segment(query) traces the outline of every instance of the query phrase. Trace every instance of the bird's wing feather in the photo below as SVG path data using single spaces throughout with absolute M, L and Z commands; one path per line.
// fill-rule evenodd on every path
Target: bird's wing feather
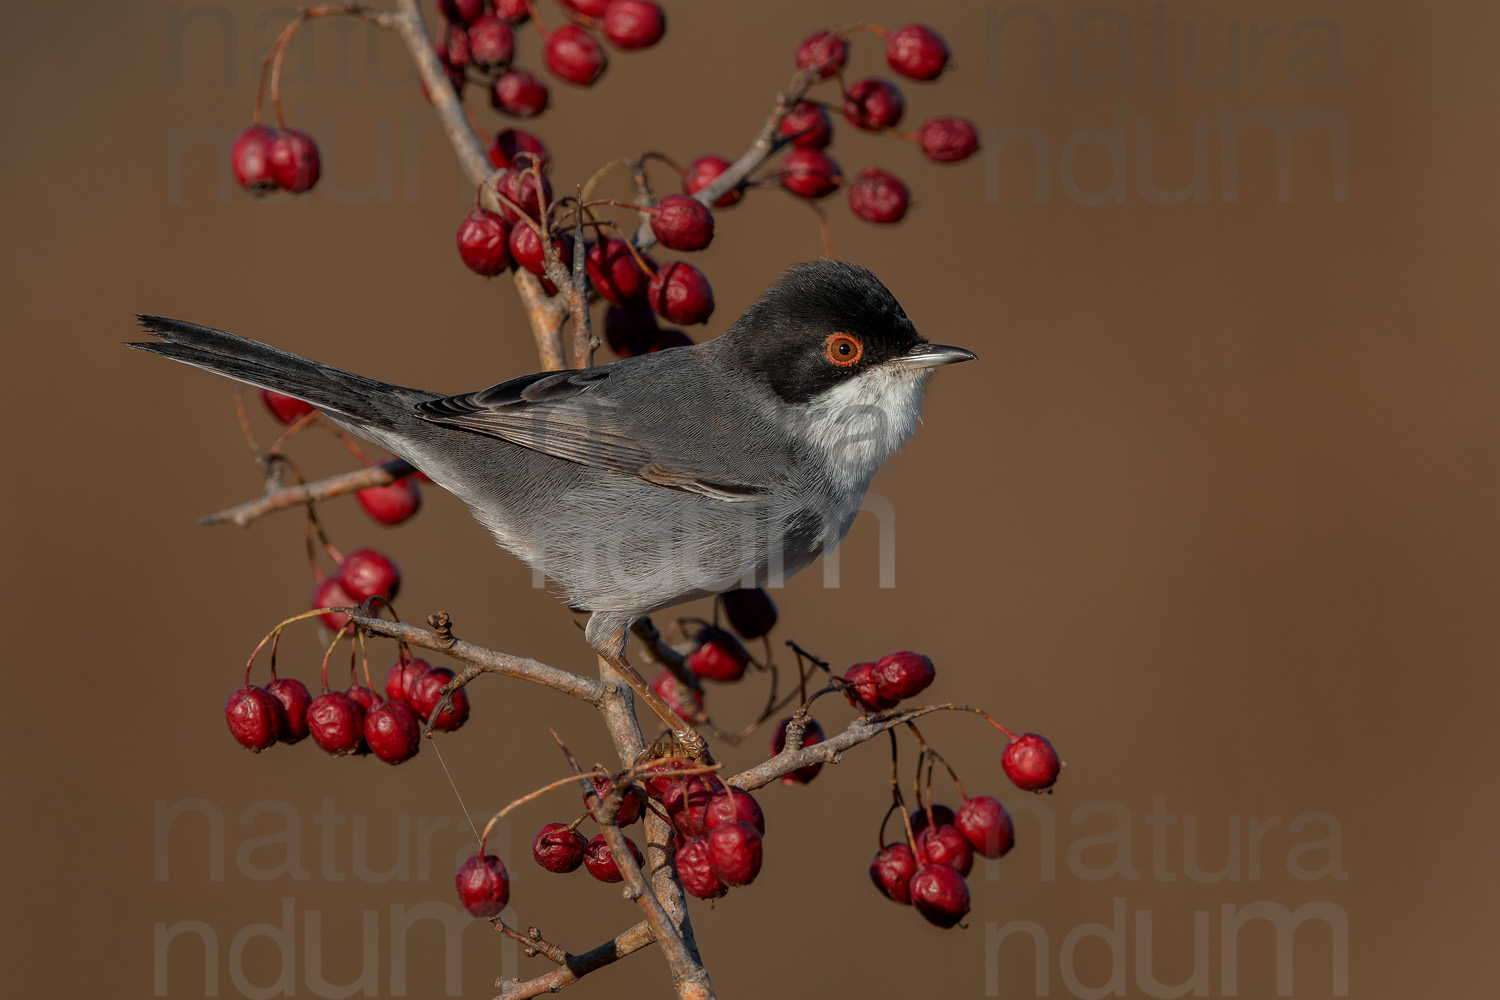
M 685 458 L 681 442 L 664 441 L 646 425 L 638 408 L 630 407 L 622 397 L 620 371 L 612 365 L 590 369 L 540 373 L 524 376 L 472 393 L 430 400 L 417 405 L 417 413 L 425 420 L 505 440 L 532 450 L 594 468 L 633 476 L 654 484 L 729 501 L 751 500 L 765 493 L 772 484 L 723 481 L 735 478 L 714 474 L 713 461 L 697 462 Z

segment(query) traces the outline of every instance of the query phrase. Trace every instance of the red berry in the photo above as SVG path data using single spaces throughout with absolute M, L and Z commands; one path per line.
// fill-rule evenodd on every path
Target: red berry
M 604 15 L 609 4 L 609 0 L 562 0 L 564 5 L 588 17 L 600 17 Z
M 422 496 L 416 483 L 409 475 L 386 486 L 370 487 L 357 491 L 356 496 L 361 506 L 371 518 L 379 523 L 390 526 L 398 525 L 411 517 L 420 509 Z
M 543 868 L 554 873 L 568 873 L 577 869 L 583 862 L 588 842 L 581 834 L 562 823 L 548 823 L 542 827 L 534 839 L 532 847 L 534 860 Z
M 684 173 L 684 190 L 689 194 L 695 194 L 710 184 L 732 165 L 731 161 L 723 157 L 715 155 L 706 155 L 699 157 L 691 162 Z M 714 203 L 714 207 L 719 208 L 729 207 L 740 201 L 743 195 L 743 187 L 735 187 L 724 193 Z
M 496 133 L 487 149 L 487 156 L 492 165 L 498 169 L 508 168 L 519 153 L 531 154 L 531 158 L 523 157 L 520 166 L 535 165 L 542 167 L 547 163 L 550 154 L 542 140 L 530 133 L 520 129 L 508 128 Z
M 260 125 L 253 125 L 238 133 L 231 146 L 231 163 L 234 174 L 239 185 L 251 194 L 259 196 L 268 193 L 278 186 L 269 161 L 269 148 L 278 136 L 274 130 Z
M 926 920 L 939 927 L 950 928 L 959 923 L 969 910 L 969 895 L 966 882 L 960 873 L 946 864 L 929 864 L 920 868 L 912 878 L 909 887 L 912 903 Z
M 687 657 L 687 664 L 699 677 L 722 682 L 737 682 L 744 674 L 749 661 L 749 655 L 737 638 L 722 630 L 709 626 L 700 630 L 696 638 L 699 647 Z
M 527 0 L 493 0 L 496 13 L 514 24 L 523 23 L 529 19 L 530 13 Z
M 665 329 L 659 331 L 647 347 L 647 353 L 654 353 L 664 350 L 681 347 L 690 346 L 695 342 L 685 332 L 675 329 Z
M 794 106 L 783 119 L 779 129 L 782 138 L 789 139 L 792 145 L 798 148 L 823 149 L 832 141 L 832 124 L 823 106 L 804 101 Z
M 877 888 L 889 899 L 903 905 L 910 905 L 909 883 L 917 868 L 916 856 L 906 843 L 893 843 L 887 845 L 876 854 L 870 865 L 870 877 Z
M 778 619 L 778 608 L 763 588 L 749 588 L 729 591 L 721 596 L 725 612 L 733 629 L 742 637 L 748 640 L 760 638 L 772 630 Z
M 595 82 L 607 66 L 607 57 L 604 50 L 593 36 L 577 25 L 566 24 L 553 31 L 546 41 L 544 56 L 547 65 L 553 74 L 568 82 L 582 86 L 588 86 Z
M 490 67 L 509 63 L 514 56 L 514 34 L 510 24 L 493 14 L 486 14 L 475 21 L 468 29 L 468 41 L 473 62 L 480 67 Z
M 544 214 L 553 194 L 546 175 L 524 167 L 520 169 L 509 169 L 502 172 L 496 181 L 496 188 L 498 192 L 523 210 L 527 216 L 536 221 Z M 508 224 L 515 225 L 522 215 L 502 201 L 499 212 Z
M 327 692 L 312 701 L 307 714 L 308 725 L 312 738 L 325 751 L 334 755 L 348 755 L 356 753 L 364 742 L 364 708 L 344 692 Z
M 852 687 L 844 692 L 851 705 L 862 708 L 869 712 L 883 711 L 897 705 L 896 701 L 880 697 L 875 676 L 875 664 L 867 662 L 853 665 L 845 674 L 843 680 Z
M 934 822 L 936 826 L 955 825 L 955 813 L 949 806 L 938 804 L 933 804 L 931 810 Z M 923 808 L 918 808 L 911 811 L 909 818 L 913 832 L 919 834 L 929 826 L 927 810 Z
M 612 351 L 621 358 L 630 357 L 647 352 L 660 332 L 657 324 L 655 314 L 646 304 L 636 301 L 620 306 L 610 305 L 606 311 L 604 321 L 605 338 Z
M 276 678 L 265 689 L 280 702 L 283 710 L 277 735 L 277 741 L 290 745 L 299 742 L 309 735 L 307 713 L 312 700 L 310 693 L 302 682 L 293 678 Z
M 915 80 L 930 81 L 938 77 L 944 69 L 950 55 L 948 45 L 941 35 L 924 25 L 913 23 L 900 28 L 888 37 L 886 52 L 887 62 L 893 70 Z
M 279 733 L 286 724 L 286 715 L 281 702 L 272 694 L 259 686 L 246 685 L 233 693 L 225 704 L 225 715 L 229 730 L 237 742 L 253 752 L 259 752 L 275 744 Z
M 480 17 L 484 9 L 484 0 L 438 0 L 438 8 L 443 17 L 451 23 L 469 23 Z
M 845 93 L 844 106 L 844 115 L 849 122 L 862 129 L 876 131 L 895 127 L 901 121 L 905 108 L 904 97 L 899 89 L 890 81 L 880 77 L 869 77 L 852 84 Z
M 274 417 L 283 424 L 289 424 L 311 412 L 315 409 L 312 405 L 302 400 L 271 390 L 262 389 L 260 395 L 264 404 Z
M 686 840 L 676 848 L 675 865 L 679 880 L 686 891 L 699 899 L 710 899 L 723 896 L 727 891 L 727 887 L 713 871 L 707 837 L 693 837 Z
M 673 322 L 684 324 L 705 323 L 713 312 L 714 302 L 711 286 L 704 275 L 696 268 L 682 261 L 672 261 L 659 268 L 655 277 L 650 280 L 648 288 L 648 300 L 658 315 Z
M 330 607 L 351 607 L 361 603 L 344 591 L 337 576 L 328 576 L 316 586 L 312 596 L 311 609 Z M 340 612 L 329 612 L 320 616 L 319 620 L 329 629 L 336 632 L 349 620 L 347 614 Z
M 673 194 L 663 197 L 650 211 L 651 228 L 658 241 L 667 248 L 680 251 L 694 251 L 706 248 L 712 241 L 714 234 L 714 220 L 710 210 L 695 199 L 686 195 Z
M 752 824 L 741 821 L 720 823 L 707 833 L 710 864 L 715 875 L 726 884 L 732 886 L 745 885 L 753 882 L 760 870 L 762 862 L 762 836 Z
M 680 833 L 686 837 L 700 836 L 707 832 L 707 808 L 722 789 L 722 783 L 715 779 L 700 774 L 673 780 L 662 789 L 661 802 L 669 818 Z
M 837 163 L 821 151 L 810 149 L 794 149 L 783 160 L 780 179 L 782 186 L 798 196 L 810 199 L 822 198 L 836 190 L 842 180 L 842 173 Z
M 969 842 L 974 851 L 988 858 L 999 858 L 1014 846 L 1014 830 L 1011 818 L 1002 803 L 990 796 L 977 796 L 966 801 L 959 811 L 954 824 Z
M 645 807 L 645 796 L 638 788 L 630 787 L 624 793 L 615 816 L 615 825 L 624 827 L 632 824 L 640 818 Z M 596 794 L 602 802 L 610 793 L 613 783 L 611 776 L 595 774 L 591 780 Z M 585 806 L 589 807 L 589 797 L 585 794 L 583 798 Z M 597 821 L 597 817 L 590 808 L 590 812 Z
M 602 832 L 587 843 L 583 864 L 592 876 L 600 881 L 608 883 L 616 883 L 623 880 L 623 876 Z M 626 837 L 625 842 L 638 865 L 642 863 L 643 857 L 640 851 L 633 841 Z
M 961 161 L 975 153 L 979 147 L 979 139 L 974 125 L 964 118 L 951 116 L 927 119 L 919 130 L 920 144 L 924 154 L 929 160 L 942 163 Z
M 344 692 L 363 708 L 367 713 L 378 704 L 379 700 L 372 689 L 356 683 Z
M 800 768 L 782 777 L 782 782 L 787 785 L 808 783 L 815 778 L 824 764 L 818 762 Z M 826 738 L 821 725 L 814 719 L 809 719 L 801 744 L 803 748 L 820 743 Z M 771 745 L 771 756 L 781 753 L 786 744 L 786 731 L 792 719 L 788 718 L 781 721 L 776 729 Z
M 512 258 L 524 269 L 538 276 L 545 275 L 547 260 L 541 234 L 530 225 L 518 224 L 511 228 L 509 239 L 509 248 Z M 558 246 L 561 263 L 571 270 L 573 245 L 573 238 L 565 234 L 553 234 L 553 239 Z
M 525 69 L 511 68 L 496 78 L 491 89 L 491 103 L 499 111 L 517 117 L 532 117 L 540 114 L 547 108 L 549 101 L 548 89 L 540 79 Z
M 466 216 L 456 231 L 455 238 L 460 257 L 469 269 L 482 276 L 493 276 L 504 272 L 509 263 L 507 243 L 510 228 L 500 215 L 481 209 L 475 209 Z
M 468 32 L 463 26 L 449 25 L 445 30 L 440 43 L 440 57 L 449 67 L 462 68 L 472 64 L 472 51 Z
M 909 193 L 904 183 L 890 172 L 877 168 L 866 168 L 859 173 L 849 188 L 849 204 L 852 211 L 866 221 L 879 224 L 890 224 L 900 221 L 906 213 L 909 201 Z
M 797 68 L 804 70 L 816 70 L 820 79 L 825 79 L 840 71 L 847 62 L 849 51 L 847 40 L 842 37 L 826 32 L 819 32 L 807 37 L 797 48 L 795 57 Z
M 904 651 L 885 656 L 876 663 L 874 675 L 879 696 L 883 699 L 897 701 L 913 697 L 929 686 L 935 675 L 935 669 L 928 657 L 912 652 Z
M 380 759 L 390 764 L 399 764 L 416 755 L 420 747 L 421 735 L 421 726 L 411 708 L 404 702 L 388 700 L 366 712 L 364 724 L 365 739 L 373 753 Z
M 343 590 L 358 602 L 380 595 L 393 600 L 399 589 L 401 581 L 400 570 L 391 559 L 378 551 L 370 548 L 364 548 L 349 554 L 340 565 L 338 577 Z
M 1039 791 L 1050 787 L 1058 779 L 1061 763 L 1057 754 L 1048 740 L 1036 733 L 1026 733 L 1014 739 L 1006 748 L 1002 757 L 1002 767 L 1009 778 L 1019 788 L 1030 791 Z
M 388 671 L 385 686 L 385 695 L 390 699 L 410 702 L 409 694 L 417 679 L 431 667 L 426 661 L 419 659 L 399 659 Z
M 955 869 L 962 875 L 967 875 L 972 867 L 973 849 L 966 837 L 953 825 L 937 825 L 923 830 L 917 837 L 917 849 L 919 860 L 925 863 L 937 863 L 946 864 Z
M 602 29 L 608 41 L 618 48 L 625 50 L 636 50 L 650 47 L 660 40 L 665 30 L 664 14 L 660 5 L 650 0 L 611 0 L 605 7 L 602 19 Z
M 760 834 L 764 835 L 765 829 L 764 816 L 760 806 L 750 793 L 735 789 L 728 789 L 713 797 L 707 804 L 704 815 L 704 825 L 710 832 L 717 826 L 727 822 L 745 822 L 751 824 Z
M 293 193 L 302 193 L 312 188 L 320 177 L 320 160 L 317 147 L 312 138 L 305 133 L 295 130 L 290 130 L 276 137 L 269 145 L 267 155 L 271 173 L 279 187 Z
M 681 760 L 657 760 L 652 762 L 651 769 L 642 781 L 649 796 L 659 801 L 663 799 L 668 786 L 677 784 L 683 780 L 680 776 L 676 776 L 673 772 L 688 769 L 691 765 Z
M 455 877 L 455 884 L 459 897 L 468 913 L 479 918 L 490 918 L 498 916 L 506 906 L 509 896 L 509 878 L 505 867 L 498 857 L 491 855 L 469 857 L 458 870 Z
M 642 295 L 646 289 L 647 278 L 623 240 L 605 237 L 589 247 L 585 260 L 585 266 L 589 279 L 596 291 L 612 304 L 619 306 Z
M 683 699 L 688 696 L 680 693 L 686 686 L 680 683 L 670 670 L 663 669 L 652 682 L 652 688 L 678 716 L 687 722 L 692 722 L 697 712 L 703 709 L 704 697 L 701 690 L 688 689 L 694 708 L 688 708 Z
M 430 667 L 415 677 L 408 685 L 406 699 L 423 729 L 442 699 L 442 690 L 456 675 L 446 667 Z M 433 729 L 441 731 L 453 731 L 461 727 L 470 715 L 470 705 L 466 688 L 460 687 L 452 690 L 450 704 L 433 721 Z

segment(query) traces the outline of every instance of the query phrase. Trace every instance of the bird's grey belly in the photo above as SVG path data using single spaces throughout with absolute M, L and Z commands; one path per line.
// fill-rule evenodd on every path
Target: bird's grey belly
M 475 516 L 505 547 L 556 582 L 571 605 L 582 609 L 646 613 L 695 598 L 783 579 L 808 565 L 845 535 L 863 497 L 833 498 L 830 485 L 813 476 L 767 499 L 732 502 L 650 484 L 634 477 L 594 469 L 494 439 L 465 434 L 459 449 L 445 448 L 435 461 L 412 460 L 437 482 L 466 502 Z

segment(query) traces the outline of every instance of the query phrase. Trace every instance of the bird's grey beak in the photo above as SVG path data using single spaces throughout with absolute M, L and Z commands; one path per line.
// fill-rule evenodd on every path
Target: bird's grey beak
M 975 354 L 963 348 L 925 343 L 918 345 L 899 358 L 903 365 L 914 368 L 925 368 L 962 362 L 977 359 Z

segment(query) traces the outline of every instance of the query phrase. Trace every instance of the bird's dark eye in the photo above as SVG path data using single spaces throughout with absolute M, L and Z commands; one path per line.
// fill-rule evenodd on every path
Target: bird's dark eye
M 851 334 L 843 333 L 834 333 L 825 340 L 825 355 L 830 362 L 839 367 L 848 367 L 857 363 L 862 356 L 863 346 L 860 340 Z

